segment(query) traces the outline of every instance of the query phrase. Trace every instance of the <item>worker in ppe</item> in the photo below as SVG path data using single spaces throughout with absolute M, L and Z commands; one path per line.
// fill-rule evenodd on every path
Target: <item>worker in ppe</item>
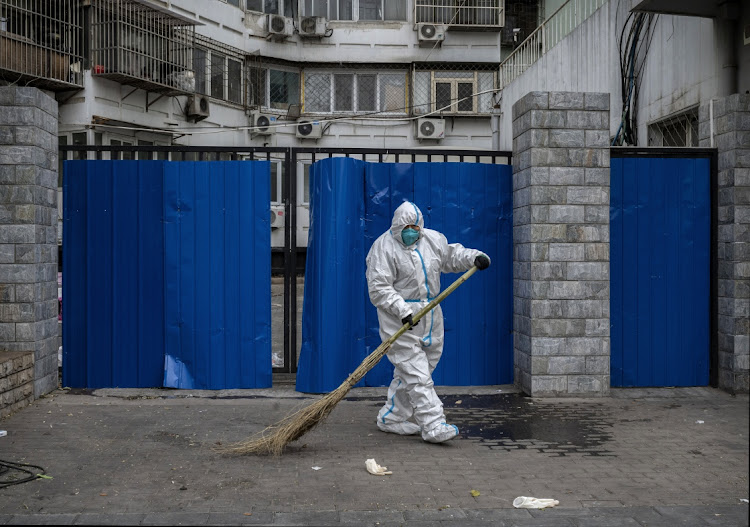
M 420 433 L 425 441 L 438 443 L 450 440 L 459 433 L 457 427 L 446 423 L 443 406 L 434 389 L 432 374 L 442 354 L 444 334 L 442 311 L 439 305 L 415 324 L 411 318 L 439 294 L 441 272 L 454 273 L 466 271 L 475 265 L 482 271 L 490 265 L 489 257 L 477 250 L 468 249 L 457 243 L 449 244 L 443 233 L 424 228 L 424 219 L 420 210 L 414 203 L 406 201 L 395 210 L 390 229 L 383 234 L 373 243 L 366 260 L 367 267 L 366 274 L 370 299 L 377 309 L 381 338 L 384 342 L 407 322 L 411 327 L 391 345 L 387 355 L 394 367 L 394 376 L 388 390 L 387 399 L 377 418 L 377 425 L 381 431 L 407 435 Z

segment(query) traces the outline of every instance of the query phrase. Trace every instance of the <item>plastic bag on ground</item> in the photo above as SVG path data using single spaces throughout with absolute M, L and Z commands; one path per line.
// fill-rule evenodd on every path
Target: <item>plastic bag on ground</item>
M 374 475 L 381 476 L 386 475 L 390 475 L 393 473 L 387 470 L 387 467 L 379 466 L 374 459 L 367 459 L 365 464 L 368 472 Z
M 559 500 L 549 499 L 543 499 L 530 497 L 521 496 L 516 498 L 513 502 L 513 506 L 516 508 L 539 509 L 543 509 L 549 507 L 553 507 L 559 504 Z

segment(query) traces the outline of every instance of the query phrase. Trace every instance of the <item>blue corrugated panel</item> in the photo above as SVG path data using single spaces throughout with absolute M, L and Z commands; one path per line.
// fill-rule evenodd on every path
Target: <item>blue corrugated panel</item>
M 270 224 L 270 163 L 264 162 L 192 162 L 166 164 L 164 181 L 165 238 L 166 342 L 163 386 L 190 389 L 262 388 L 271 386 Z
M 65 386 L 90 388 L 113 387 L 160 387 L 163 364 L 164 328 L 163 319 L 163 260 L 164 248 L 162 232 L 162 162 L 69 161 L 65 163 L 64 194 L 63 310 L 64 318 L 63 353 L 63 382 Z
M 708 159 L 640 158 L 614 158 L 611 164 L 610 241 L 611 283 L 611 385 L 616 386 L 691 386 L 708 384 L 709 364 L 710 222 L 710 168 Z
M 513 347 L 512 342 L 512 182 L 510 166 L 448 163 L 387 164 L 367 163 L 345 159 L 323 160 L 313 166 L 311 189 L 311 236 L 308 247 L 303 318 L 303 341 L 296 389 L 307 392 L 326 392 L 336 388 L 380 343 L 376 311 L 370 303 L 364 278 L 364 258 L 375 239 L 390 227 L 393 211 L 405 199 L 415 201 L 424 212 L 426 226 L 444 233 L 449 241 L 480 249 L 490 255 L 494 265 L 466 283 L 442 304 L 446 326 L 445 352 L 435 375 L 436 384 L 457 385 L 499 384 L 512 382 Z M 393 366 L 384 358 L 364 379 L 367 386 L 383 386 L 390 383 Z M 341 323 L 350 327 L 346 335 L 337 336 L 336 325 L 324 320 L 332 311 L 344 307 Z M 356 296 L 338 297 L 337 293 L 345 284 Z M 444 288 L 460 275 L 445 275 Z M 322 328 L 330 328 L 325 341 L 321 338 Z M 358 228 L 357 214 L 364 219 L 362 227 Z M 364 246 L 360 249 L 357 240 L 364 238 Z M 334 234 L 346 232 L 346 237 Z
M 363 344 L 364 324 L 362 291 L 365 283 L 364 220 L 364 205 L 362 199 L 364 188 L 364 162 L 353 159 L 336 158 L 313 164 L 310 175 L 310 212 L 311 220 L 306 261 L 302 330 L 303 338 L 296 381 L 297 391 L 320 393 L 336 389 L 360 363 L 365 357 Z

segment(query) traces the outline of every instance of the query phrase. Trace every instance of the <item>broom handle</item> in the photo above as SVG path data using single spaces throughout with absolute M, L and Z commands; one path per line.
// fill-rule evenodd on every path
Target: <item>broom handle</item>
M 473 266 L 418 312 L 412 319 L 415 324 L 422 318 L 439 304 L 478 270 L 477 266 Z M 386 353 L 390 347 L 409 327 L 408 323 L 405 324 L 368 356 L 363 362 L 370 362 L 377 363 Z M 359 374 L 353 372 L 345 382 L 353 386 L 363 378 L 367 371 L 363 371 Z

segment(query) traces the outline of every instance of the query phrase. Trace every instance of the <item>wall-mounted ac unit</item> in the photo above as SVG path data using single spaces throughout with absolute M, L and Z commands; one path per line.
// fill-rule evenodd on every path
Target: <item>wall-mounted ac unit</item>
M 293 20 L 289 18 L 280 15 L 268 14 L 267 17 L 267 30 L 270 38 L 277 40 L 282 40 L 287 38 L 292 35 L 294 31 Z
M 296 129 L 296 137 L 303 139 L 317 139 L 322 137 L 323 133 L 323 125 L 319 121 L 299 120 Z
M 436 45 L 440 46 L 445 38 L 445 26 L 437 24 L 425 23 L 417 23 L 416 28 L 420 47 L 432 47 Z
M 417 119 L 417 139 L 443 139 L 445 135 L 445 122 L 443 119 L 423 118 Z
M 275 125 L 277 121 L 277 116 L 265 114 L 255 110 L 251 113 L 252 118 L 252 122 L 251 126 L 253 127 L 251 131 L 253 135 L 273 135 L 276 131 Z
M 276 228 L 280 228 L 285 226 L 285 210 L 283 205 L 273 206 L 272 204 L 271 209 L 270 223 L 272 229 Z
M 203 95 L 197 95 L 193 96 L 189 96 L 186 111 L 186 116 L 196 122 L 204 119 L 210 116 L 210 106 L 208 97 Z
M 327 26 L 325 17 L 317 17 L 311 16 L 309 17 L 301 17 L 299 20 L 299 35 L 302 37 L 321 37 L 325 36 L 327 30 Z

